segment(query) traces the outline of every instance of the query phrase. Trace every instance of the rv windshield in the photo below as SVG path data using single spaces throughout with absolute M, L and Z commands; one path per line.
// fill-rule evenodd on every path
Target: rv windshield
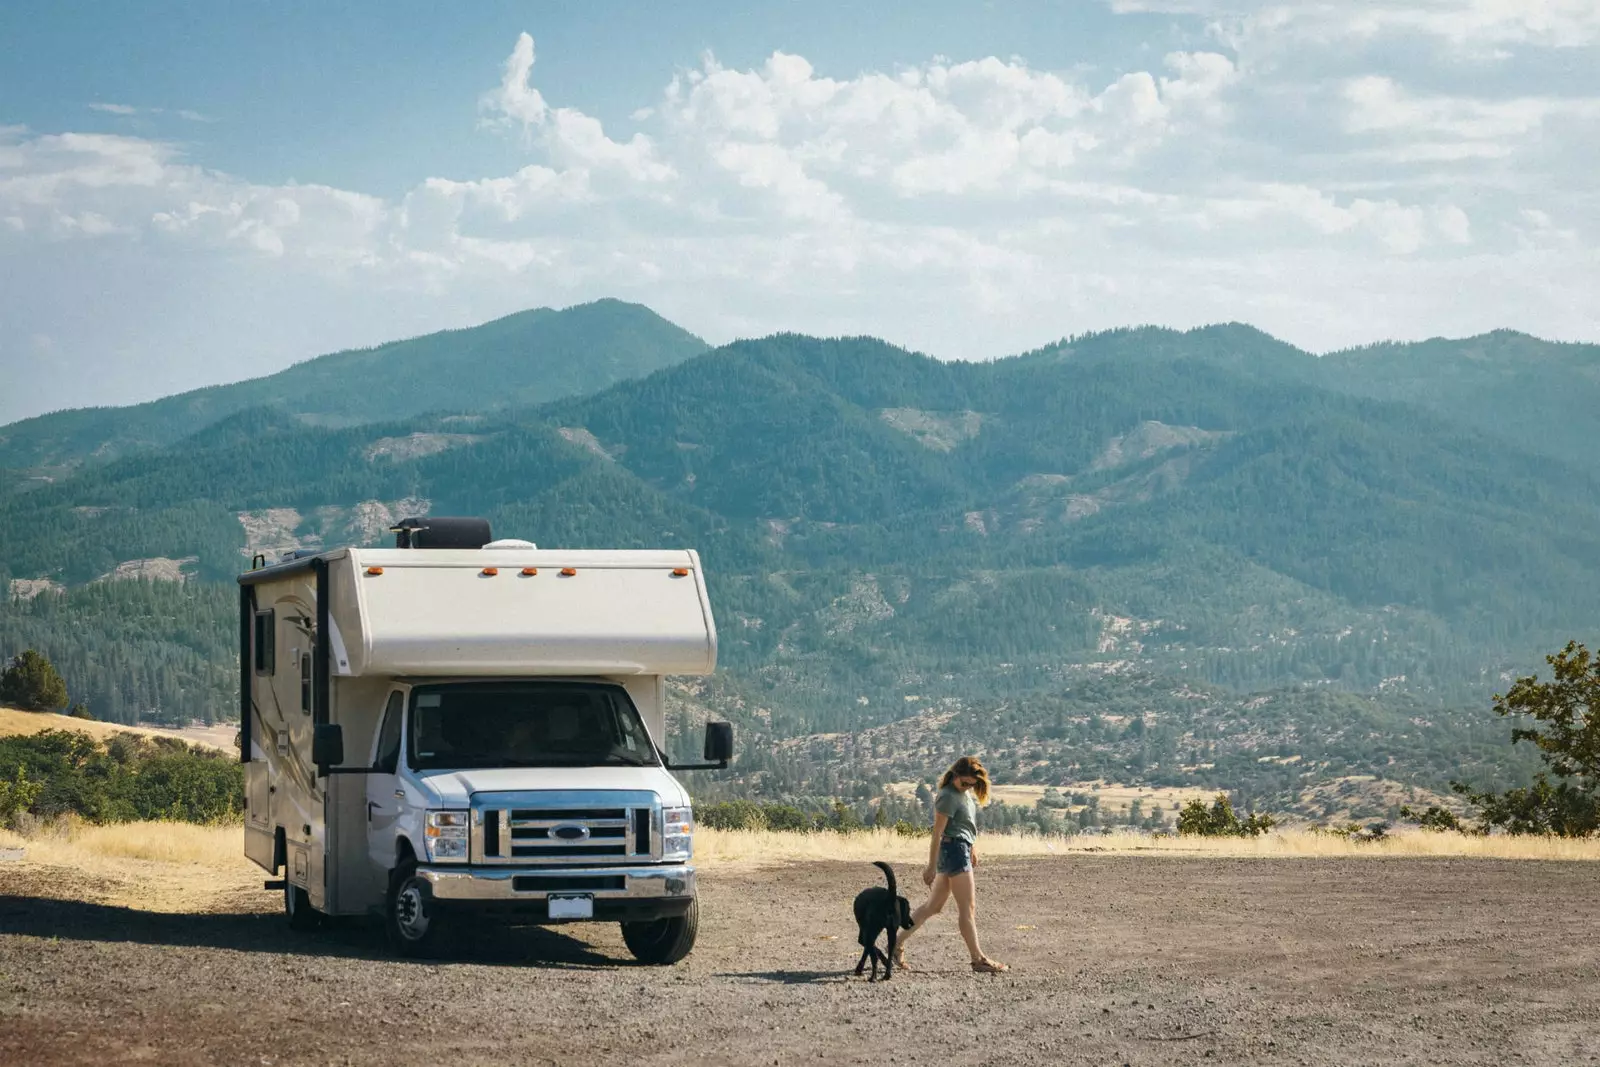
M 415 769 L 474 769 L 508 767 L 658 766 L 658 755 L 627 693 L 619 687 L 601 684 L 524 682 L 423 685 L 413 689 L 409 737 L 409 763 Z

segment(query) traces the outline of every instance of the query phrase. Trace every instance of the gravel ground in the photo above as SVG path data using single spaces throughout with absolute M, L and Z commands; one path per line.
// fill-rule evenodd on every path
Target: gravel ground
M 377 928 L 356 922 L 301 936 L 285 929 L 272 894 L 231 890 L 206 914 L 162 915 L 99 904 L 93 879 L 59 867 L 0 865 L 0 1064 L 55 1064 L 148 1061 L 164 1064 L 437 1063 L 451 1064 L 870 1064 L 987 1060 L 1009 1064 L 1583 1064 L 1600 1060 L 1600 864 L 1403 859 L 1235 859 L 1077 855 L 1072 858 L 988 863 L 978 872 L 985 950 L 1014 966 L 1008 976 L 973 976 L 955 931 L 953 905 L 912 945 L 912 971 L 875 985 L 849 974 L 857 955 L 849 901 L 878 874 L 860 862 L 704 871 L 701 941 L 687 962 L 668 969 L 632 965 L 614 926 L 481 931 L 452 961 L 423 964 L 390 959 Z

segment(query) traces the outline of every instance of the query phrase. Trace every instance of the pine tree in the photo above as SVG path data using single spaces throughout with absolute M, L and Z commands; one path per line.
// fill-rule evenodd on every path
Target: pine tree
M 56 711 L 68 705 L 68 695 L 66 685 L 53 665 L 42 654 L 31 648 L 18 655 L 0 677 L 0 703 L 10 704 L 28 711 Z

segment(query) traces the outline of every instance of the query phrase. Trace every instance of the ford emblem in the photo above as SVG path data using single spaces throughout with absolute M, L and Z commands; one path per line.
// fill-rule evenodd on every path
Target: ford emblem
M 590 836 L 590 829 L 585 825 L 578 823 L 562 823 L 551 827 L 548 834 L 553 838 L 573 842 L 587 840 Z

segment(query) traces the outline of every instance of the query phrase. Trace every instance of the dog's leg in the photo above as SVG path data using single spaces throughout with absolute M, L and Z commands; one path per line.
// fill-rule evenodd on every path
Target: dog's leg
M 873 949 L 869 946 L 864 949 L 861 957 L 855 969 L 854 973 L 858 976 L 862 975 Z M 874 972 L 876 969 L 876 963 L 874 960 Z
M 887 944 L 888 950 L 884 962 L 885 972 L 884 977 L 886 981 L 892 979 L 893 961 L 896 954 L 898 927 L 898 923 L 892 922 L 887 926 Z

